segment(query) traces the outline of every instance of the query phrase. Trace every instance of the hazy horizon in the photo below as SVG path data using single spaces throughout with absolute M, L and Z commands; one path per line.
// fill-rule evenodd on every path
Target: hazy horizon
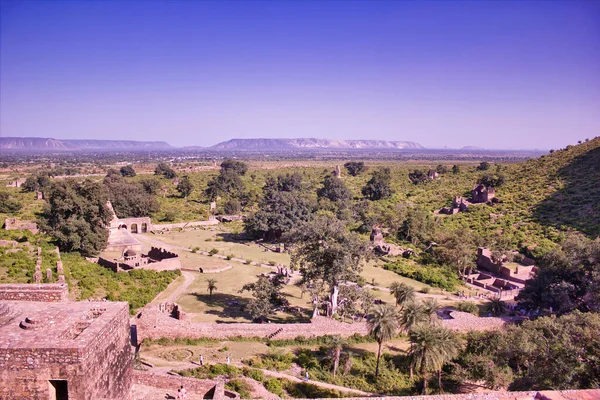
M 339 140 L 385 140 L 417 142 L 429 149 L 475 146 L 490 149 L 557 149 L 600 133 L 600 1 L 415 2 L 334 2 L 86 1 L 70 2 L 1 0 L 0 7 L 0 136 L 70 139 L 165 141 L 174 146 L 208 146 L 234 138 L 313 138 Z

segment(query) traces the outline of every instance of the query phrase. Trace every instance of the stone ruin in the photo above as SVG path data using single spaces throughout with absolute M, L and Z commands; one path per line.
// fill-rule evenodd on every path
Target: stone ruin
M 9 181 L 7 185 L 6 183 L 6 187 L 12 187 L 19 188 L 26 182 L 26 178 L 17 178 L 17 179 L 13 181 Z
M 471 202 L 476 204 L 479 203 L 487 203 L 491 201 L 495 198 L 495 189 L 492 187 L 487 187 L 483 184 L 478 184 L 473 188 L 472 193 L 472 198 Z
M 382 229 L 378 226 L 374 226 L 371 231 L 370 239 L 373 244 L 373 249 L 376 254 L 384 256 L 384 255 L 395 256 L 401 255 L 406 258 L 408 258 L 412 255 L 414 255 L 414 251 L 411 249 L 405 249 L 397 245 L 385 242 L 384 239 Z
M 427 176 L 428 179 L 431 180 L 435 180 L 439 179 L 439 175 L 438 172 L 432 169 L 429 169 Z
M 493 259 L 491 250 L 481 247 L 478 248 L 477 265 L 482 271 L 473 273 L 467 276 L 467 282 L 471 284 L 496 293 L 501 297 L 515 297 L 524 286 L 526 281 L 532 277 L 535 272 L 536 268 L 532 259 L 525 257 L 515 266 L 509 268 L 505 258 L 498 262 Z
M 454 199 L 451 207 L 443 207 L 437 211 L 441 214 L 453 215 L 462 212 L 467 212 L 472 204 L 478 204 L 485 203 L 489 204 L 497 201 L 495 194 L 495 189 L 492 187 L 487 187 L 482 184 L 477 184 L 472 191 L 472 198 L 468 200 L 465 198 L 457 195 Z
M 158 306 L 158 311 L 163 314 L 165 313 L 178 320 L 187 320 L 187 315 L 181 308 L 177 303 L 159 303 Z
M 121 258 L 109 260 L 102 257 L 98 257 L 97 263 L 102 266 L 116 272 L 121 272 L 139 268 L 157 270 L 156 271 L 181 269 L 181 262 L 178 254 L 166 250 L 161 248 L 151 247 L 150 251 L 146 254 L 130 249 L 124 251 Z
M 7 230 L 28 230 L 34 234 L 40 233 L 35 221 L 22 221 L 16 218 L 5 218 L 4 228 Z
M 133 371 L 131 360 L 129 312 L 127 303 L 121 302 L 116 303 L 106 302 L 99 303 L 44 300 L 27 294 L 39 294 L 48 292 L 38 288 L 46 285 L 0 285 L 0 383 L 0 398 L 13 400 L 38 399 L 70 399 L 75 400 L 94 399 L 117 400 L 129 398 Z
M 336 166 L 333 172 L 332 172 L 335 177 L 337 178 L 341 178 L 341 169 L 339 165 L 336 165 Z

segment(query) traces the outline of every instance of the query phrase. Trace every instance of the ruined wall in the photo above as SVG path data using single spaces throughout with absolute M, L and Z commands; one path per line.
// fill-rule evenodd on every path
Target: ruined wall
M 85 378 L 84 399 L 112 399 L 116 400 L 127 399 L 131 387 L 133 368 L 130 341 L 130 328 L 128 307 L 127 303 L 121 303 L 122 307 L 112 320 L 101 326 L 100 330 L 93 332 L 94 336 L 83 353 L 82 361 Z
M 28 230 L 34 234 L 40 233 L 35 221 L 22 221 L 15 218 L 6 218 L 4 226 L 6 230 Z
M 188 391 L 203 394 L 203 398 L 210 392 L 214 391 L 217 395 L 224 392 L 224 386 L 222 381 L 198 379 L 169 375 L 157 375 L 139 371 L 135 371 L 133 374 L 133 383 L 148 386 L 159 388 L 170 389 L 170 390 L 178 388 L 183 385 Z M 231 393 L 236 393 L 234 392 L 228 391 Z M 239 397 L 236 392 L 237 398 Z
M 153 230 L 153 225 L 149 217 L 140 217 L 138 218 L 120 218 L 118 222 L 119 225 L 124 224 L 129 232 L 134 233 L 143 233 L 142 229 L 142 225 L 145 224 L 146 228 L 144 232 L 149 232 Z M 133 231 L 131 227 L 134 223 L 137 227 L 137 232 Z
M 68 301 L 68 286 L 65 284 L 0 284 L 0 300 L 32 301 L 51 302 L 63 302 Z

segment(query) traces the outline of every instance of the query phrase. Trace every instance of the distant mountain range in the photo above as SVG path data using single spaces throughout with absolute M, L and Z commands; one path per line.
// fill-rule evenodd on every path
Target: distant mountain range
M 168 143 L 161 141 L 148 142 L 144 141 L 114 140 L 59 139 L 47 138 L 25 137 L 0 137 L 0 149 L 11 150 L 46 151 L 85 150 L 161 150 L 173 148 Z
M 233 139 L 213 145 L 210 149 L 221 150 L 283 150 L 306 149 L 423 149 L 424 147 L 418 143 L 407 141 L 360 140 L 335 140 L 308 138 L 300 138 L 296 139 Z
M 327 149 L 334 150 L 361 149 L 423 149 L 424 147 L 418 143 L 407 141 L 361 140 L 334 140 L 310 138 L 284 139 L 233 139 L 208 147 L 191 146 L 182 148 L 186 150 L 200 150 L 271 151 Z M 22 151 L 72 151 L 91 150 L 116 151 L 121 150 L 140 151 L 149 150 L 166 150 L 175 148 L 163 141 L 155 141 L 105 140 L 69 139 L 39 138 L 33 137 L 0 137 L 0 149 Z

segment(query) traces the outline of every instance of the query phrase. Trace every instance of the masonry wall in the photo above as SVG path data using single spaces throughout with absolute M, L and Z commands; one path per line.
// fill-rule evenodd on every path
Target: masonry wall
M 123 307 L 115 317 L 108 323 L 104 325 L 102 330 L 97 333 L 86 348 L 82 356 L 82 369 L 84 373 L 83 381 L 85 381 L 85 385 L 81 399 L 91 399 L 120 400 L 128 398 L 132 382 L 132 356 L 130 342 L 130 331 L 128 305 L 122 302 Z
M 68 301 L 68 286 L 65 284 L 0 284 L 0 300 L 32 301 L 49 302 L 61 302 Z

